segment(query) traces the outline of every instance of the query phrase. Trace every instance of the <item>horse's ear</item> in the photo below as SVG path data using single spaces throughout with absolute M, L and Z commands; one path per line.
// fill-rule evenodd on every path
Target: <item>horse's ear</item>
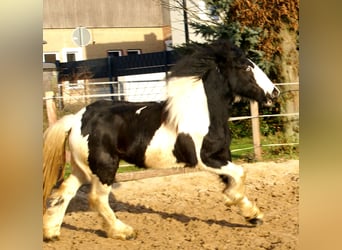
M 237 67 L 239 68 L 243 67 L 246 63 L 246 57 L 243 51 L 229 40 L 225 39 L 220 39 L 212 43 L 211 47 L 211 51 L 216 63 L 219 64 L 229 65 L 233 67 Z
M 230 58 L 231 56 L 230 49 L 231 51 L 231 44 L 228 40 L 220 39 L 211 44 L 210 48 L 209 46 L 211 56 L 215 61 L 218 64 L 229 64 L 231 60 Z

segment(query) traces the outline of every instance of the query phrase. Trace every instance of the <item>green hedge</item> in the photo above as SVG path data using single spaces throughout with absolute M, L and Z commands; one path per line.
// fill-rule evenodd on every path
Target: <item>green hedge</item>
M 262 136 L 274 135 L 279 132 L 283 132 L 284 128 L 283 121 L 282 117 L 265 117 L 260 119 L 260 128 Z M 252 137 L 252 130 L 251 119 L 245 119 L 241 120 L 229 121 L 229 126 L 231 130 L 233 138 L 237 138 Z M 231 117 L 250 116 L 250 106 L 249 101 L 245 101 L 233 104 L 233 107 L 231 111 Z M 259 115 L 280 114 L 280 103 L 275 103 L 274 107 L 267 108 L 263 107 L 259 107 Z

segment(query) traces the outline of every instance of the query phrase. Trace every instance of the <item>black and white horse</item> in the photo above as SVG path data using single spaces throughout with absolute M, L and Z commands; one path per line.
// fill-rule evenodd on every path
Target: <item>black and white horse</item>
M 258 224 L 262 222 L 263 215 L 256 205 L 247 198 L 244 191 L 245 173 L 242 167 L 231 162 L 229 149 L 230 135 L 228 126 L 229 110 L 236 95 L 265 103 L 279 94 L 278 90 L 259 67 L 245 57 L 242 51 L 227 41 L 220 40 L 204 46 L 198 46 L 192 52 L 180 59 L 173 69 L 167 84 L 167 100 L 163 102 L 153 102 L 135 103 L 108 101 L 99 101 L 87 106 L 75 114 L 64 116 L 44 132 L 44 161 L 43 166 L 44 178 L 43 187 L 44 191 L 43 204 L 44 208 L 43 223 L 43 236 L 45 240 L 53 240 L 59 237 L 60 229 L 67 206 L 82 184 L 91 184 L 89 199 L 90 207 L 98 211 L 105 221 L 105 230 L 108 237 L 124 239 L 135 238 L 135 232 L 132 227 L 119 220 L 109 205 L 108 199 L 119 163 L 121 159 L 145 168 L 195 167 L 219 175 L 226 186 L 223 192 L 225 205 L 237 205 L 248 222 Z M 65 162 L 65 149 L 67 141 L 71 155 L 72 174 L 50 195 L 54 186 L 63 173 Z

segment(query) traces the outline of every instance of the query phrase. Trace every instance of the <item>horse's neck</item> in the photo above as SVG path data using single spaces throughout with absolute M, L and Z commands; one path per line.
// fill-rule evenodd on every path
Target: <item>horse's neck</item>
M 183 77 L 179 78 L 173 78 L 168 81 L 168 96 L 166 108 L 168 116 L 166 120 L 167 125 L 172 127 L 179 132 L 190 133 L 188 134 L 198 133 L 203 135 L 207 134 L 210 121 L 209 116 L 208 104 L 202 80 L 194 77 Z
M 228 119 L 230 115 L 231 104 L 233 101 L 233 95 L 228 88 L 228 84 L 225 82 L 224 78 L 219 75 L 218 76 L 216 71 L 211 71 L 204 80 L 203 84 L 208 104 L 208 108 L 210 116 L 211 126 L 225 126 Z

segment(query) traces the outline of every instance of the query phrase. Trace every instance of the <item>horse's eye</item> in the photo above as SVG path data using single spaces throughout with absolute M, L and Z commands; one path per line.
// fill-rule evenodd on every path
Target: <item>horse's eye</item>
M 249 65 L 246 69 L 246 71 L 251 71 L 252 67 L 250 66 Z

